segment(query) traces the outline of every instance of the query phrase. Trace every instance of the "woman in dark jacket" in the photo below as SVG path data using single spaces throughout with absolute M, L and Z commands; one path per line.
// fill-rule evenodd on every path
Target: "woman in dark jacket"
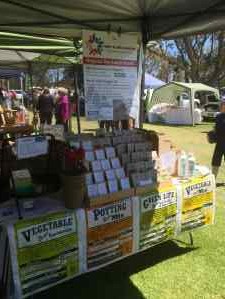
M 221 102 L 220 108 L 220 112 L 216 117 L 215 131 L 217 140 L 213 156 L 212 161 L 212 171 L 215 176 L 216 177 L 217 177 L 219 170 L 219 166 L 220 168 L 223 156 L 225 159 L 225 102 Z
M 41 125 L 44 125 L 46 123 L 51 126 L 53 113 L 54 105 L 54 100 L 52 96 L 50 94 L 48 89 L 46 87 L 43 92 L 39 97 L 38 102 L 38 108 L 40 116 L 40 121 Z

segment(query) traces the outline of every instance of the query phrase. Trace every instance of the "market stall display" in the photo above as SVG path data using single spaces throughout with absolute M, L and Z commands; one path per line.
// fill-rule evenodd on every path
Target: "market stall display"
M 164 242 L 178 237 L 180 233 L 209 225 L 214 223 L 215 203 L 215 183 L 214 176 L 206 169 L 198 166 L 193 156 L 176 150 L 165 136 L 157 136 L 151 132 L 133 129 L 129 131 L 120 131 L 106 132 L 102 130 L 97 131 L 96 135 L 86 135 L 70 137 L 66 142 L 70 145 L 70 149 L 76 156 L 70 155 L 71 169 L 76 168 L 77 155 L 79 152 L 79 158 L 86 170 L 83 174 L 86 193 L 80 210 L 78 206 L 65 211 L 64 195 L 60 192 L 54 200 L 47 199 L 50 208 L 44 213 L 44 201 L 37 197 L 30 206 L 30 198 L 25 199 L 21 209 L 24 220 L 17 220 L 18 216 L 15 205 L 5 203 L 0 209 L 1 231 L 0 237 L 5 238 L 4 244 L 9 241 L 10 253 L 6 267 L 11 271 L 10 282 L 4 280 L 6 275 L 2 272 L 2 279 L 6 285 L 10 283 L 13 287 L 8 287 L 13 293 L 14 298 L 23 298 L 83 273 L 98 269 L 116 261 Z M 24 176 L 25 184 L 30 182 L 24 174 L 19 188 L 24 188 Z M 140 176 L 147 171 L 150 175 L 147 179 Z M 41 210 L 37 208 L 39 201 L 43 205 Z M 135 162 L 138 167 L 129 167 Z M 42 275 L 48 270 L 49 276 Z M 183 174 L 178 168 L 184 169 Z M 0 257 L 0 263 L 5 259 Z M 31 271 L 35 266 L 35 273 Z

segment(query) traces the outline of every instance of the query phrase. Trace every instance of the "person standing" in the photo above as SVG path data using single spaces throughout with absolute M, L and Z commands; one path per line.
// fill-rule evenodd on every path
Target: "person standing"
M 217 177 L 219 170 L 220 165 L 221 167 L 222 158 L 224 157 L 225 160 L 225 101 L 222 101 L 220 105 L 220 113 L 216 116 L 215 133 L 216 139 L 216 143 L 213 156 L 212 159 L 212 171 L 215 176 L 215 178 Z
M 50 89 L 45 88 L 42 94 L 39 96 L 38 101 L 38 106 L 40 121 L 41 125 L 44 125 L 46 123 L 49 125 L 51 125 L 52 121 L 54 105 L 54 100 L 52 96 L 50 95 L 49 90 Z
M 70 117 L 69 104 L 69 99 L 67 95 L 67 90 L 63 88 L 59 88 L 58 91 L 58 98 L 56 104 L 55 112 L 56 120 L 56 124 L 60 124 L 64 125 L 64 128 L 67 133 L 68 129 L 68 121 Z

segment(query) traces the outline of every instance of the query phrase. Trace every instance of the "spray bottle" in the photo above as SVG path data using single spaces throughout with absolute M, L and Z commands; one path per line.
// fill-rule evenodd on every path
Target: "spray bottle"
M 196 165 L 196 160 L 193 154 L 194 153 L 189 153 L 187 159 L 187 165 L 188 163 L 187 170 L 187 176 L 190 177 L 194 176 Z
M 186 177 L 187 173 L 187 156 L 185 152 L 183 151 L 181 151 L 180 155 L 178 157 L 178 176 L 181 177 Z

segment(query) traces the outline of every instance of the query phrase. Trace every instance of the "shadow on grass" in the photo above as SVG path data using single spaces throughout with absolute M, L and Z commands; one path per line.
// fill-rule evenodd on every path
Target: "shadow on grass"
M 168 242 L 161 244 L 143 252 L 125 259 L 116 263 L 94 272 L 83 275 L 72 280 L 33 297 L 33 299 L 38 299 L 42 298 L 47 299 L 61 299 L 65 298 L 72 299 L 78 298 L 79 299 L 90 299 L 88 298 L 97 299 L 144 299 L 143 295 L 133 284 L 129 277 L 134 274 L 153 266 L 161 262 L 187 253 L 198 248 L 180 247 L 175 242 L 169 241 Z

